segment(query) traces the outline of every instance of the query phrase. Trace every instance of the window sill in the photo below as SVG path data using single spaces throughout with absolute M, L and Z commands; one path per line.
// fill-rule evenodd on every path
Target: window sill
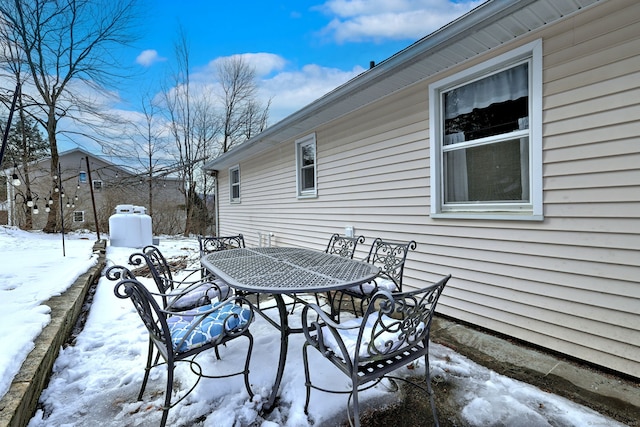
M 314 194 L 298 194 L 297 197 L 299 199 L 314 199 L 318 197 L 317 194 L 313 193 Z
M 500 213 L 496 212 L 494 213 L 486 212 L 482 213 L 454 212 L 448 212 L 446 213 L 431 213 L 431 218 L 438 219 L 463 219 L 486 220 L 498 220 L 505 221 L 503 220 L 516 221 L 544 221 L 544 215 L 535 215 L 531 213 Z

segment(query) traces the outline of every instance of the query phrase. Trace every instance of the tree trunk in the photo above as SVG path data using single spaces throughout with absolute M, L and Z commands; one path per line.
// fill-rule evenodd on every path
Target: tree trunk
M 51 160 L 50 175 L 54 186 L 61 190 L 62 186 L 62 176 L 58 176 L 59 155 L 58 153 L 56 135 L 56 127 L 57 122 L 54 109 L 50 109 L 47 125 L 47 133 L 51 151 Z M 52 198 L 54 202 L 48 215 L 46 224 L 42 231 L 48 233 L 55 233 L 61 230 L 58 226 L 59 221 L 60 192 L 56 192 L 52 190 Z

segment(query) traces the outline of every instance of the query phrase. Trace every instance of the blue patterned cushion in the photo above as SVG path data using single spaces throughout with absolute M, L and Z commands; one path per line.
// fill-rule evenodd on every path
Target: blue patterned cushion
M 167 319 L 174 350 L 180 353 L 188 351 L 202 346 L 217 339 L 227 331 L 246 326 L 251 318 L 251 310 L 234 304 L 226 304 L 207 316 L 188 334 L 189 330 L 194 323 L 198 321 L 201 317 L 192 315 L 176 315 Z M 196 314 L 196 311 L 190 313 Z
M 221 281 L 216 281 L 212 283 L 208 282 L 187 291 L 177 289 L 169 295 L 176 295 L 176 297 L 171 300 L 168 306 L 168 309 L 178 311 L 185 310 L 209 304 L 217 299 L 224 299 L 228 297 L 230 289 L 228 285 Z M 186 292 L 183 294 L 180 292 Z

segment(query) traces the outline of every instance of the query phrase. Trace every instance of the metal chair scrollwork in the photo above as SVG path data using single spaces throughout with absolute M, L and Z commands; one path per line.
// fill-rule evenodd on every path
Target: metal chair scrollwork
M 353 237 L 343 236 L 336 233 L 331 236 L 326 249 L 325 252 L 329 254 L 335 254 L 343 257 L 352 259 L 354 255 L 357 245 L 364 243 L 366 237 L 362 236 Z
M 374 294 L 363 316 L 340 323 L 336 317 L 325 312 L 316 304 L 306 305 L 302 312 L 303 330 L 306 340 L 303 346 L 303 357 L 306 390 L 305 413 L 308 413 L 311 389 L 337 393 L 349 393 L 349 400 L 353 400 L 353 417 L 355 426 L 360 426 L 360 413 L 358 392 L 374 387 L 383 377 L 407 381 L 421 388 L 425 388 L 406 379 L 389 375 L 394 371 L 424 356 L 425 366 L 426 391 L 429 395 L 434 420 L 437 427 L 438 421 L 431 383 L 429 364 L 429 342 L 431 322 L 440 295 L 451 276 L 448 275 L 432 286 L 417 290 L 393 294 L 386 290 L 380 290 Z M 310 348 L 316 349 L 351 380 L 352 387 L 350 391 L 331 390 L 312 384 L 308 353 Z M 348 402 L 347 409 L 351 424 L 351 415 Z
M 380 273 L 373 281 L 365 283 L 340 291 L 335 298 L 338 302 L 338 307 L 340 307 L 345 296 L 350 297 L 352 308 L 355 313 L 363 313 L 370 297 L 379 290 L 386 290 L 389 292 L 402 292 L 403 288 L 403 283 L 404 269 L 409 251 L 416 249 L 417 245 L 416 241 L 402 242 L 397 242 L 376 238 L 372 244 L 368 255 L 366 259 L 367 262 L 380 267 Z M 359 307 L 356 307 L 355 298 L 360 300 Z
M 198 236 L 200 252 L 201 257 L 209 253 L 230 249 L 239 248 L 245 248 L 245 242 L 242 233 L 237 235 L 229 236 Z

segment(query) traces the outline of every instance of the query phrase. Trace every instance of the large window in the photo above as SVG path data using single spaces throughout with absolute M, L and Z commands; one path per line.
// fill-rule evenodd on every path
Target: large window
M 297 182 L 298 196 L 305 197 L 312 197 L 317 195 L 316 178 L 316 141 L 315 134 L 312 134 L 296 141 L 296 154 L 297 176 Z
M 498 219 L 542 219 L 541 126 L 541 42 L 536 42 L 433 84 L 430 88 L 431 165 L 432 183 L 432 216 L 463 217 L 494 217 Z
M 235 203 L 240 203 L 240 171 L 239 166 L 235 166 L 229 169 L 230 197 L 230 202 Z

